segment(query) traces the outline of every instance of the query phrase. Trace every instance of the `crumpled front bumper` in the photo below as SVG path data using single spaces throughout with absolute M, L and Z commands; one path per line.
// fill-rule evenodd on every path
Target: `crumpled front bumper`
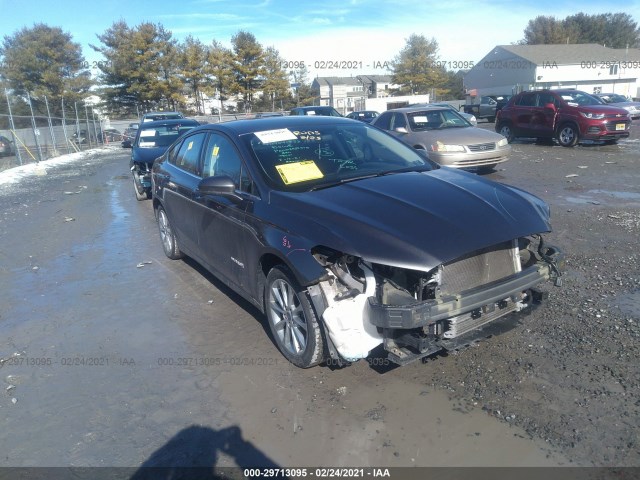
M 438 299 L 423 301 L 406 305 L 387 305 L 379 303 L 376 297 L 368 297 L 369 311 L 369 319 L 372 324 L 378 327 L 390 329 L 412 329 L 422 327 L 463 314 L 476 311 L 482 315 L 482 307 L 500 302 L 509 298 L 520 298 L 523 293 L 543 282 L 557 277 L 559 272 L 558 264 L 563 262 L 564 254 L 556 247 L 548 247 L 552 251 L 547 255 L 550 261 L 540 260 L 535 264 L 511 276 L 452 295 L 442 296 Z

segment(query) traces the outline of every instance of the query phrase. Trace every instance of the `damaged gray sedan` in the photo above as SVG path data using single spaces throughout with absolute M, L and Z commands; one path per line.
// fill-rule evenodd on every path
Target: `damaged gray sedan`
M 463 171 L 441 167 L 386 133 L 363 122 L 331 117 L 281 117 L 201 126 L 189 132 L 156 161 L 153 168 L 153 200 L 164 252 L 171 258 L 192 257 L 264 312 L 278 349 L 295 365 L 306 368 L 327 361 L 346 363 L 366 357 L 381 344 L 391 360 L 401 365 L 445 349 L 457 348 L 487 334 L 481 329 L 544 298 L 536 286 L 551 279 L 559 285 L 561 252 L 543 241 L 542 234 L 551 231 L 548 206 L 540 199 L 521 190 L 490 181 Z

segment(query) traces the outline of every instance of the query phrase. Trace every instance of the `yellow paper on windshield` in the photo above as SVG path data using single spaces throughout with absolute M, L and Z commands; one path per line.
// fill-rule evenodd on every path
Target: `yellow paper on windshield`
M 277 165 L 276 168 L 282 179 L 286 185 L 323 178 L 323 174 L 322 173 L 313 160 Z

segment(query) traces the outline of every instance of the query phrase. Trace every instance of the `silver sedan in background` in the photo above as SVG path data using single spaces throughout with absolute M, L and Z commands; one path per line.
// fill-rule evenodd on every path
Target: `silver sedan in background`
M 629 112 L 629 116 L 633 119 L 640 119 L 640 102 L 635 102 L 630 100 L 624 96 L 619 94 L 611 93 L 603 93 L 601 94 L 596 94 L 594 95 L 605 103 L 614 106 L 618 107 L 623 108 Z
M 473 126 L 454 109 L 429 105 L 425 107 L 406 107 L 386 111 L 373 121 L 372 125 L 387 131 L 412 147 L 425 150 L 430 159 L 442 165 L 459 168 L 478 168 L 484 171 L 490 171 L 497 165 L 508 160 L 511 149 L 506 138 L 499 134 Z

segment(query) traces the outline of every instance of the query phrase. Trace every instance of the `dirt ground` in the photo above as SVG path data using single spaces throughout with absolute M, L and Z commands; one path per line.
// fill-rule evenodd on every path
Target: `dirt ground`
M 513 143 L 512 159 L 488 177 L 532 191 L 551 205 L 554 230 L 547 239 L 567 252 L 567 268 L 562 287 L 548 286 L 549 300 L 529 315 L 520 315 L 512 328 L 463 351 L 396 368 L 379 354 L 345 368 L 316 367 L 305 371 L 292 366 L 277 352 L 259 312 L 190 260 L 170 261 L 162 253 L 150 202 L 135 201 L 128 172 L 128 150 L 105 149 L 55 167 L 43 165 L 11 183 L 0 173 L 0 377 L 5 381 L 0 396 L 0 457 L 6 466 L 356 466 L 640 466 L 639 404 L 640 265 L 637 248 L 640 236 L 640 127 L 634 124 L 632 137 L 616 146 L 583 145 L 570 149 L 524 141 Z

